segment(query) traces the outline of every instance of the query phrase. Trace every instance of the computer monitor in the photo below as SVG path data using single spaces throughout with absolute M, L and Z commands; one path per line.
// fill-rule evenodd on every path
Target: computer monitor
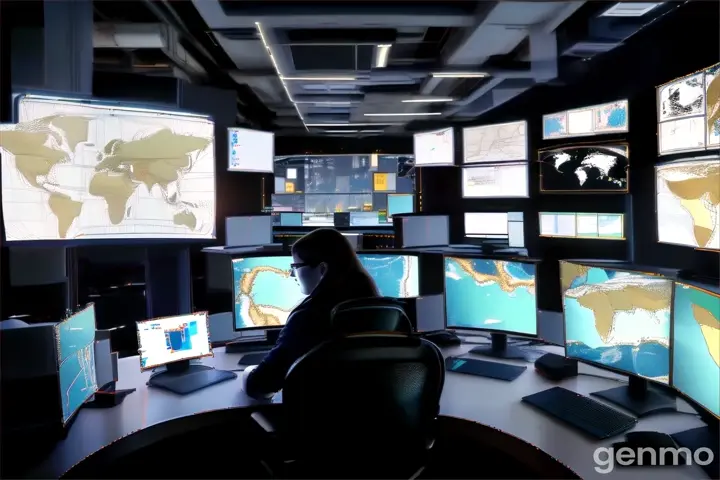
M 616 372 L 629 375 L 629 385 L 593 393 L 640 416 L 658 412 L 675 410 L 675 400 L 648 388 L 648 380 L 665 385 L 669 384 L 671 358 L 670 342 L 673 281 L 659 275 L 614 268 L 607 265 L 585 265 L 562 261 L 560 267 L 561 284 L 563 299 L 566 356 Z
M 207 312 L 198 312 L 193 314 L 151 319 L 137 322 L 138 341 L 140 358 L 140 366 L 143 371 L 174 363 L 207 357 L 213 355 L 209 335 Z
M 358 255 L 362 264 L 374 280 L 380 294 L 387 297 L 406 298 L 419 296 L 419 258 L 415 255 L 387 254 L 369 254 L 363 253 Z
M 303 224 L 303 216 L 302 212 L 280 212 L 280 226 L 285 227 L 301 227 Z
M 402 217 L 400 224 L 401 228 L 402 247 L 407 248 L 428 247 L 445 246 L 449 245 L 449 217 L 446 215 L 418 215 L 412 216 Z
M 507 334 L 537 337 L 536 272 L 536 263 L 511 260 L 500 260 L 467 256 L 446 256 L 444 260 L 445 306 L 447 328 L 483 330 L 491 333 L 492 345 L 487 347 L 483 346 L 472 352 L 500 358 L 510 358 L 529 359 L 528 355 L 520 348 L 515 348 L 507 344 Z
M 678 282 L 675 286 L 673 308 L 672 372 L 671 378 L 673 387 L 708 411 L 715 417 L 720 419 L 720 293 L 711 291 L 701 287 Z
M 272 229 L 273 223 L 273 219 L 271 215 L 245 215 L 247 216 L 226 217 L 226 247 L 235 247 L 258 246 L 270 244 L 273 242 L 273 233 Z
M 296 279 L 291 276 L 292 257 L 287 255 L 280 256 L 250 256 L 239 258 L 234 258 L 232 262 L 233 272 L 234 329 L 238 331 L 255 328 L 281 327 L 285 324 L 290 313 L 305 298 Z
M 394 215 L 399 214 L 414 213 L 414 194 L 388 194 L 387 199 L 387 216 L 390 220 Z
M 94 305 L 91 304 L 56 325 L 54 329 L 57 349 L 57 357 L 59 384 L 59 394 L 61 401 L 63 424 L 67 424 L 87 400 L 96 393 L 98 389 L 94 355 L 96 323 Z

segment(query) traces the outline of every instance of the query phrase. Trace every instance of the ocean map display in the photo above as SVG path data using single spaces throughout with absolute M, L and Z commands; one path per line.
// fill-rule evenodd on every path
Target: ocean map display
M 2 153 L 2 204 L 7 241 L 151 238 L 214 238 L 215 214 L 215 183 L 214 125 L 207 117 L 178 113 L 154 111 L 26 96 L 19 101 L 19 123 L 0 128 L 0 149 Z
M 292 256 L 272 256 L 270 257 L 258 257 L 238 258 L 233 260 L 234 310 L 236 328 L 280 326 L 285 324 L 290 313 L 306 296 L 302 294 L 296 279 L 290 276 Z M 376 254 L 359 254 L 360 261 L 374 280 L 382 296 L 402 298 L 419 296 L 419 272 L 418 257 L 410 255 Z
M 96 323 L 94 306 L 91 304 L 84 309 L 74 314 L 64 321 L 57 324 L 54 329 L 58 355 L 58 371 L 63 423 L 67 422 L 75 413 L 98 389 L 95 367 L 94 347 Z
M 626 192 L 628 188 L 628 145 L 614 145 L 564 147 L 541 151 L 539 157 L 541 172 L 541 190 L 546 192 L 589 191 L 609 191 Z
M 543 139 L 569 138 L 583 136 L 622 132 L 628 132 L 628 100 L 622 100 L 614 102 L 543 115 Z
M 699 403 L 716 416 L 720 417 L 720 295 L 679 283 L 675 283 L 674 312 L 673 363 L 673 386 Z
M 529 335 L 537 335 L 537 313 L 535 287 L 535 265 L 530 263 L 469 258 L 445 257 L 445 295 L 447 328 L 477 328 Z
M 659 242 L 706 249 L 720 250 L 720 160 L 705 160 L 664 164 L 656 167 L 656 203 L 658 234 Z
M 600 364 L 662 383 L 668 383 L 670 370 L 670 336 L 672 281 L 658 276 L 598 267 L 590 267 L 563 262 L 561 266 L 561 282 L 563 293 L 566 351 L 568 357 Z

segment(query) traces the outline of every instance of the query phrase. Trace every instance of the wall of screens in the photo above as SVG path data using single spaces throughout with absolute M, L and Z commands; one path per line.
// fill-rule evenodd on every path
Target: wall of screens
M 543 115 L 542 121 L 543 127 L 543 140 L 562 139 L 585 136 L 590 136 L 615 133 L 627 133 L 629 128 L 628 100 L 619 100 L 611 103 L 578 108 L 556 113 Z

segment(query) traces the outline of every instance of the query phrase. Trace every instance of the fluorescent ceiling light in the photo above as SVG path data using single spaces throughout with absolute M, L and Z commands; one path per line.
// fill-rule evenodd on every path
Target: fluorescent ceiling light
M 353 76 L 336 76 L 320 77 L 322 76 L 314 77 L 307 77 L 301 76 L 299 77 L 282 77 L 283 80 L 290 81 L 353 81 L 358 79 Z
M 372 117 L 385 117 L 408 116 L 432 116 L 441 115 L 441 112 L 417 112 L 413 113 L 367 113 L 363 116 Z
M 318 128 L 331 127 L 377 127 L 394 126 L 400 124 L 392 123 L 386 123 L 327 123 L 307 124 L 308 127 L 314 127 Z
M 430 76 L 437 78 L 484 78 L 490 76 L 486 73 L 482 72 L 433 72 Z
M 297 101 L 296 104 L 324 105 L 345 106 L 351 106 L 353 102 L 347 101 Z
M 631 2 L 619 2 L 603 12 L 600 16 L 609 17 L 640 17 L 646 14 L 658 6 L 663 2 L 657 3 Z
M 375 68 L 384 68 L 387 66 L 390 50 L 393 45 L 387 44 L 377 45 L 376 51 L 375 62 Z
M 337 134 L 348 133 L 382 133 L 385 131 L 381 129 L 367 129 L 365 130 L 327 130 L 324 132 L 329 133 Z
M 445 97 L 440 98 L 419 98 L 402 100 L 402 103 L 439 103 L 452 102 L 454 98 Z

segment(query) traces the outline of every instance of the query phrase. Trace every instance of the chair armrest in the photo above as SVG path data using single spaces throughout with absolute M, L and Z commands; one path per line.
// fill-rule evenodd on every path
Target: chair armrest
M 266 416 L 261 412 L 253 412 L 250 417 L 262 430 L 269 434 L 275 434 L 277 431 L 276 425 L 274 425 L 272 421 Z

